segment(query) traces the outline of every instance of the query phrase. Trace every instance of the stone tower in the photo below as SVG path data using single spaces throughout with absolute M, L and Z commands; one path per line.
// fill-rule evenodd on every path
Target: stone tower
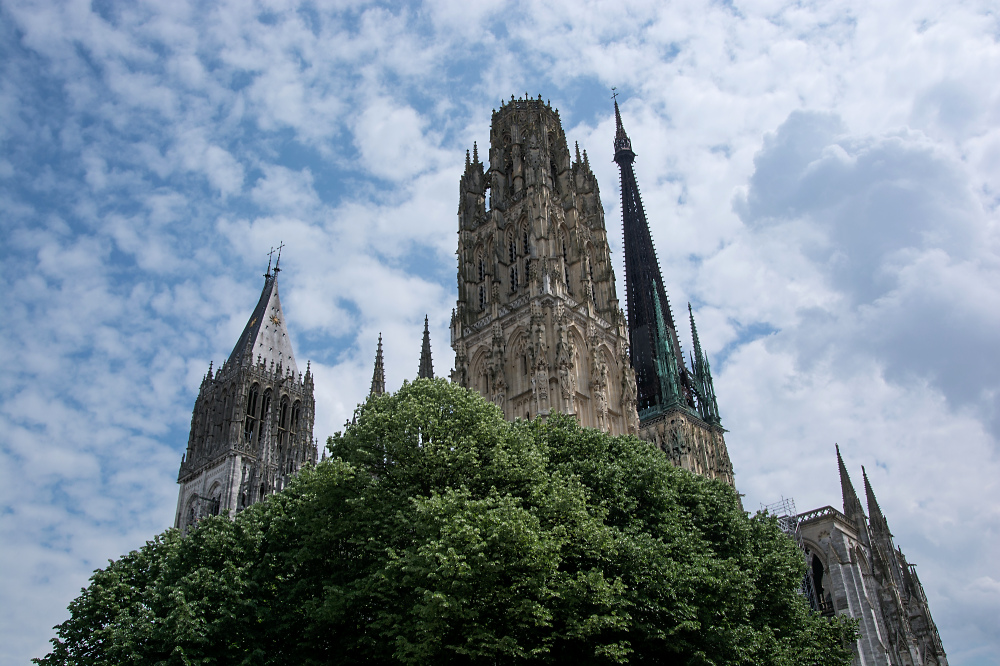
M 805 553 L 814 609 L 826 615 L 846 615 L 859 621 L 859 635 L 855 647 L 854 666 L 947 666 L 948 662 L 941 639 L 931 616 L 927 598 L 913 565 L 908 563 L 901 550 L 894 546 L 887 524 L 863 469 L 869 513 L 867 518 L 837 447 L 837 454 L 843 498 L 843 512 L 828 506 L 798 515 L 797 521 Z
M 690 305 L 689 311 L 694 351 L 689 371 L 682 353 L 669 301 L 665 290 L 632 165 L 636 156 L 623 126 L 619 107 L 615 100 L 616 129 L 614 160 L 620 167 L 630 362 L 635 374 L 640 436 L 663 450 L 675 464 L 696 473 L 734 485 L 732 467 L 725 442 L 708 361 L 701 348 Z
M 575 415 L 582 424 L 616 434 L 637 432 L 635 378 L 628 364 L 625 321 L 618 302 L 598 185 L 585 154 L 570 152 L 557 110 L 541 100 L 525 98 L 502 104 L 492 117 L 488 170 L 481 162 L 475 145 L 460 182 L 458 246 L 458 298 L 451 325 L 451 343 L 457 357 L 451 380 L 477 390 L 500 407 L 508 419 L 543 417 L 554 410 Z
M 297 369 L 279 298 L 277 280 L 280 269 L 276 263 L 273 272 L 268 268 L 260 299 L 228 360 L 214 374 L 211 365 L 202 382 L 193 413 L 187 451 L 182 459 L 178 479 L 180 487 L 174 527 L 185 528 L 206 515 L 230 515 L 281 490 L 306 462 L 316 462 L 317 448 L 313 438 L 314 409 L 313 380 L 308 364 L 304 377 Z

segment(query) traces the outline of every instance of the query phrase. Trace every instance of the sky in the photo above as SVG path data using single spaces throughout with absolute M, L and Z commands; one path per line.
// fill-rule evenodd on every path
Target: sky
M 931 0 L 676 0 L 665 2 L 442 0 L 418 3 L 138 0 L 0 0 L 0 260 L 3 353 L 0 400 L 0 664 L 22 664 L 47 652 L 47 641 L 92 572 L 173 524 L 177 474 L 197 390 L 210 362 L 224 362 L 256 303 L 271 247 L 284 242 L 279 289 L 298 364 L 315 371 L 318 440 L 339 430 L 368 391 L 378 333 L 383 333 L 388 388 L 417 375 L 423 317 L 429 315 L 435 370 L 446 376 L 453 364 L 447 328 L 455 301 L 458 186 L 468 148 L 488 145 L 491 111 L 512 96 L 541 96 L 559 109 L 568 138 L 586 149 L 601 188 L 617 275 L 623 278 L 611 87 L 616 87 L 660 264 L 675 313 L 690 301 L 710 360 L 737 485 L 749 510 L 791 496 L 800 511 L 842 503 L 834 447 L 837 442 L 858 488 L 864 466 L 898 544 L 917 567 L 952 666 L 996 664 L 1000 641 L 1000 291 L 1000 16 L 996 3 Z

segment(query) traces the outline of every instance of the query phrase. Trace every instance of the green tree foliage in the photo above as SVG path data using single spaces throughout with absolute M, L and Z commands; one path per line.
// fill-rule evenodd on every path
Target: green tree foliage
M 673 467 L 660 452 L 634 437 L 615 437 L 580 427 L 568 416 L 510 423 L 479 395 L 438 380 L 419 380 L 394 394 L 372 398 L 358 410 L 357 423 L 328 441 L 332 459 L 305 469 L 287 490 L 229 519 L 209 517 L 184 537 L 172 529 L 93 575 L 90 585 L 70 606 L 71 618 L 58 627 L 51 654 L 35 663 L 46 665 L 197 664 L 323 664 L 400 663 L 421 664 L 607 663 L 719 665 L 849 664 L 855 627 L 849 620 L 825 620 L 810 611 L 797 590 L 805 570 L 801 553 L 767 516 L 746 517 L 732 489 Z

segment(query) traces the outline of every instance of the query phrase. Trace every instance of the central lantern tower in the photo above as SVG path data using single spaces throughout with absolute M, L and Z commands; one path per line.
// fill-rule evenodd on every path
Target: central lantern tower
M 637 392 L 634 374 L 628 362 L 627 329 L 616 291 L 598 185 L 585 153 L 570 153 L 558 112 L 540 98 L 513 98 L 492 115 L 488 169 L 480 162 L 477 146 L 467 158 L 459 189 L 458 298 L 451 322 L 451 342 L 456 355 L 452 381 L 476 390 L 499 406 L 508 419 L 544 417 L 554 410 L 575 415 L 582 425 L 617 434 L 638 433 Z

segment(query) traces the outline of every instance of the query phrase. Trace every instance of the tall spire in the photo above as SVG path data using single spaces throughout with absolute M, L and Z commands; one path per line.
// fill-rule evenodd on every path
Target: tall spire
M 418 374 L 418 378 L 433 378 L 434 376 L 431 351 L 428 318 L 425 314 L 425 321 L 422 346 Z
M 694 407 L 686 395 L 686 373 L 668 298 L 666 294 L 637 184 L 633 166 L 635 155 L 623 126 L 619 107 L 615 99 L 616 128 L 614 161 L 620 166 L 627 300 L 631 363 L 635 371 L 638 393 L 637 404 L 641 421 L 656 418 L 666 409 L 677 404 L 677 398 L 664 392 L 671 387 L 677 387 L 682 406 Z M 673 357 L 674 363 L 664 356 L 668 350 Z M 668 372 L 671 376 L 661 376 L 661 372 Z
M 873 532 L 882 536 L 891 536 L 886 520 L 881 510 L 871 486 L 864 467 L 862 467 L 865 490 L 868 507 L 870 524 Z
M 385 380 L 382 341 L 382 337 L 380 332 L 378 342 L 373 375 L 370 392 L 371 395 L 382 395 L 386 392 L 385 385 Z
M 845 515 L 855 523 L 859 534 L 863 542 L 868 543 L 864 512 L 861 503 L 854 488 L 839 450 L 839 445 L 835 445 L 842 489 L 843 506 Z
M 703 354 L 693 314 L 692 306 L 689 301 L 688 306 L 693 345 L 694 349 L 693 367 L 695 390 L 698 400 L 698 408 L 703 420 L 710 423 L 719 424 L 720 419 L 708 357 Z

